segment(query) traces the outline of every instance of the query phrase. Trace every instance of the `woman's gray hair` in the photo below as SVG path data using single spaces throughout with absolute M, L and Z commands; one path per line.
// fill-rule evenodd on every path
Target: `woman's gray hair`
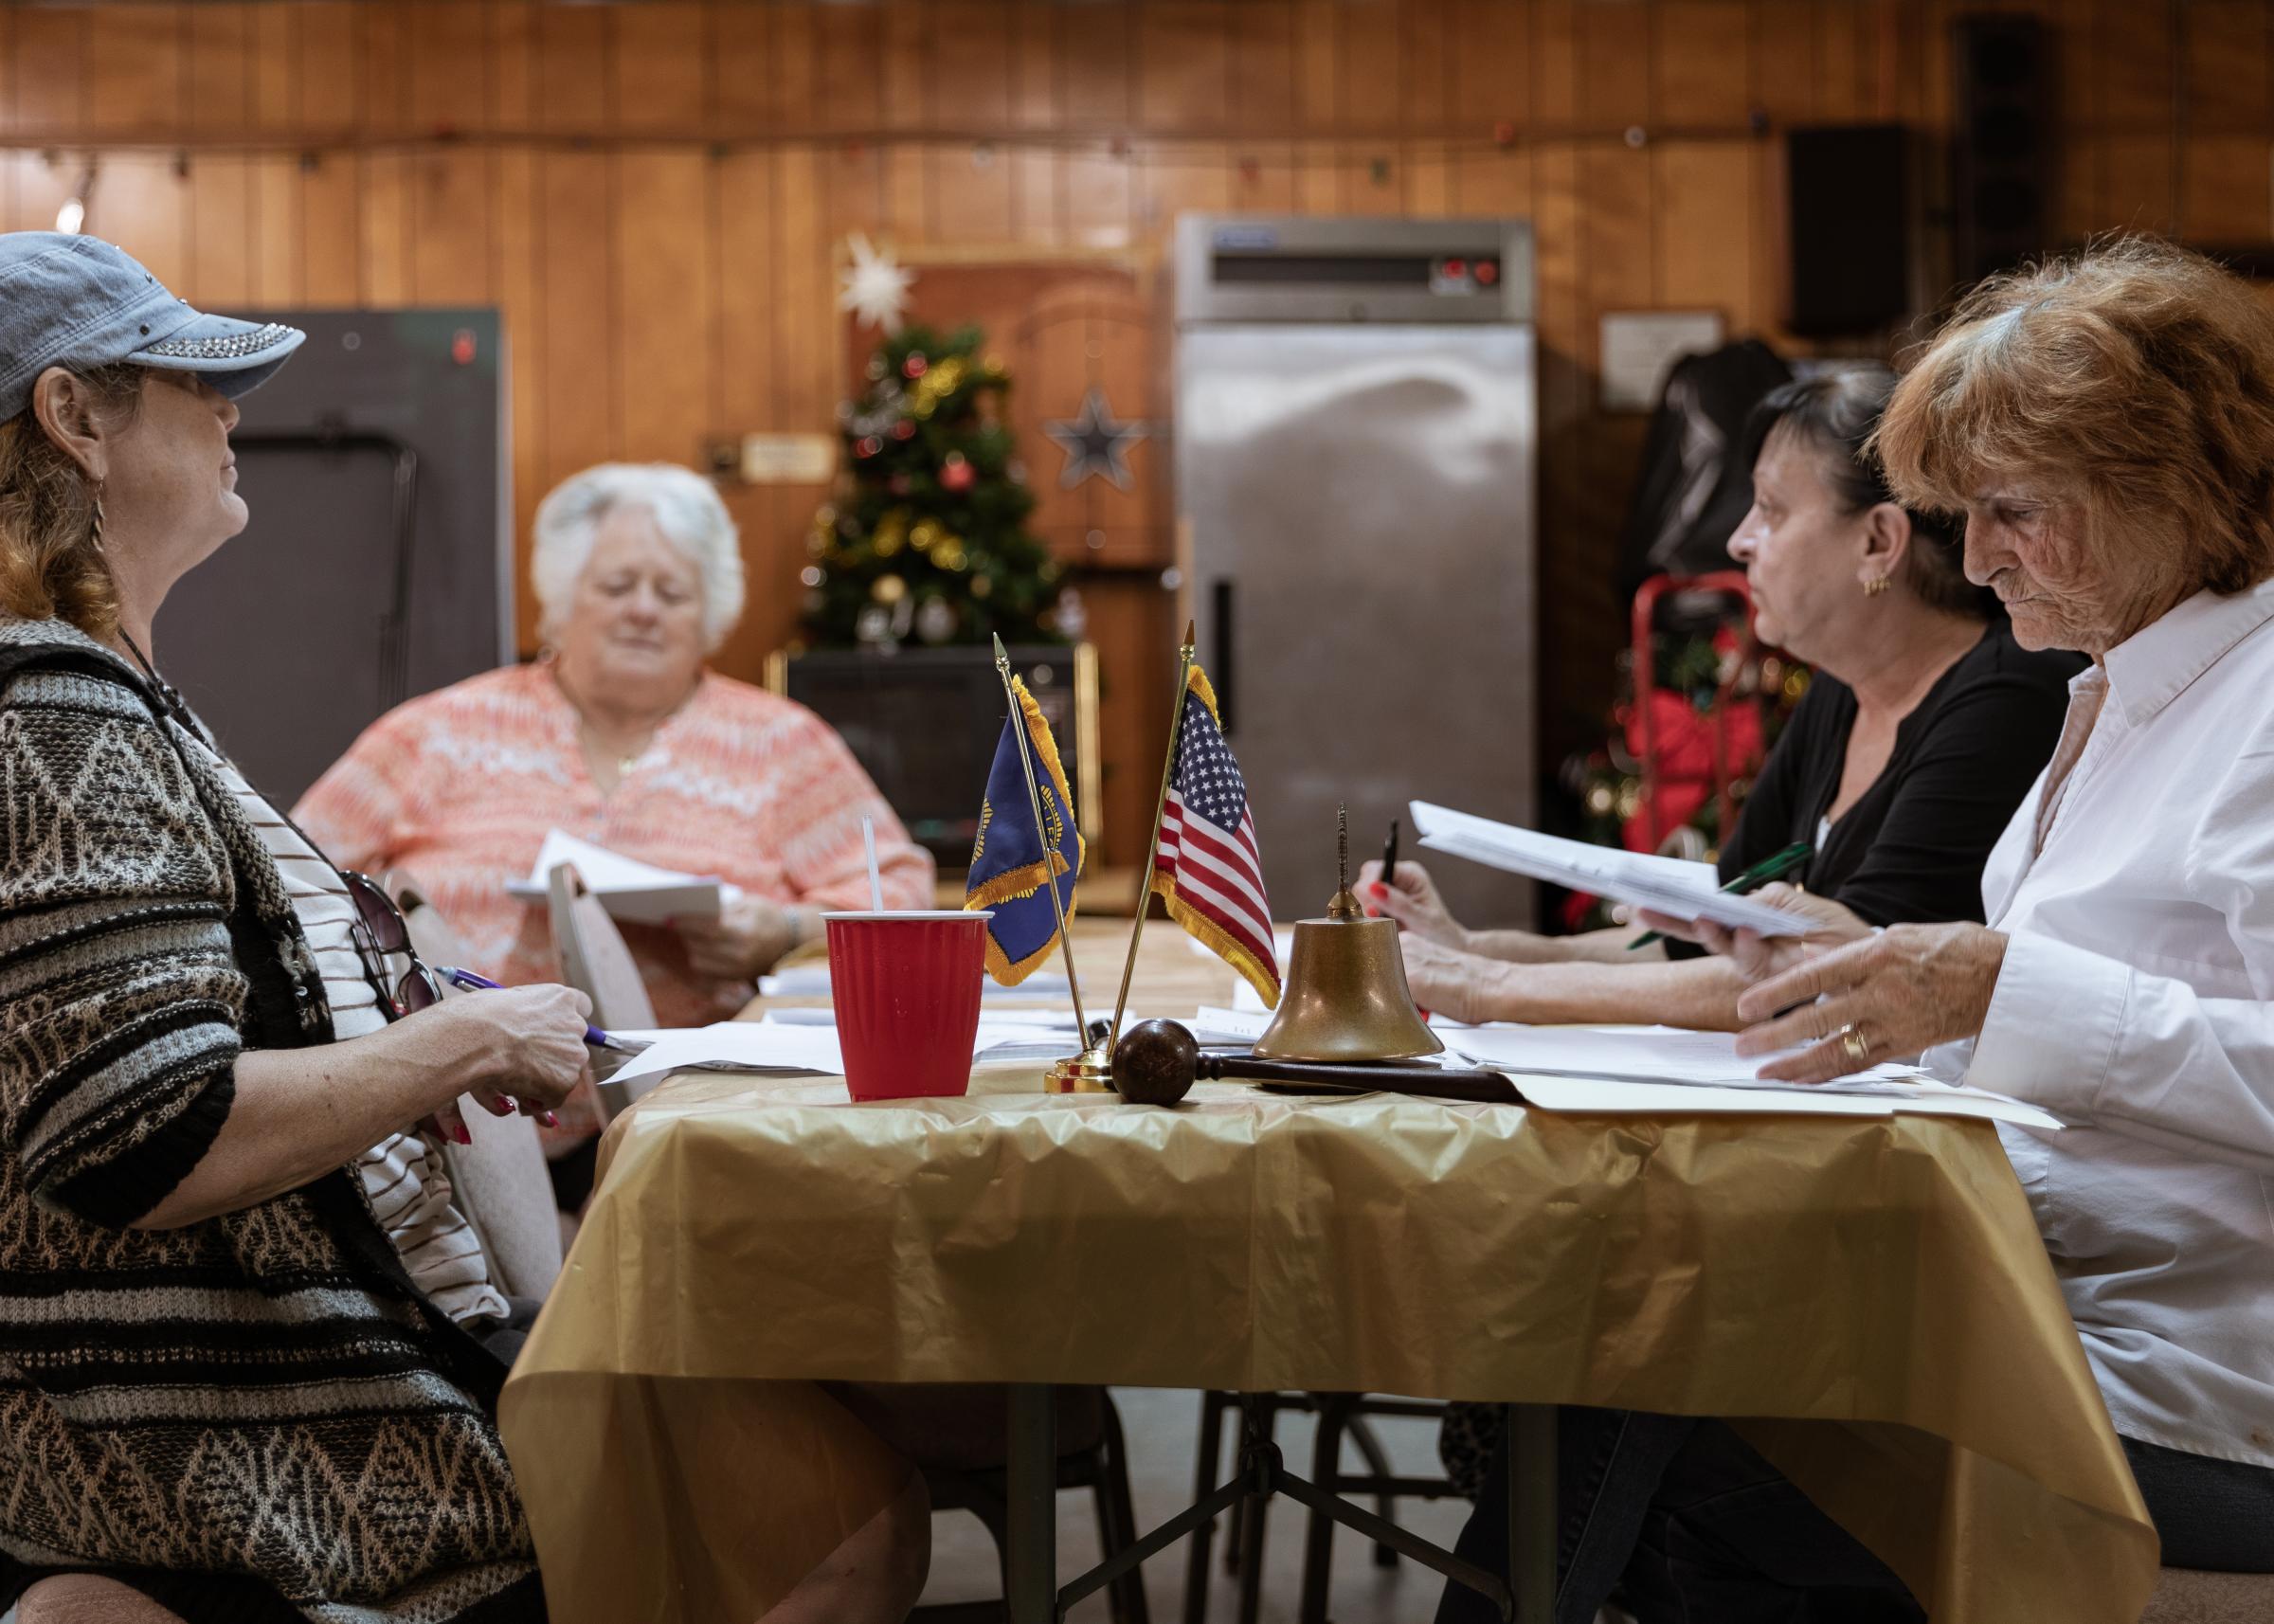
M 705 653 L 715 652 L 739 620 L 745 602 L 744 571 L 737 529 L 713 484 L 685 467 L 664 463 L 601 463 L 571 476 L 547 495 L 536 513 L 531 569 L 543 635 L 550 637 L 568 607 L 593 550 L 597 530 L 609 514 L 622 507 L 639 507 L 650 513 L 662 535 L 697 568 L 703 589 L 703 629 Z

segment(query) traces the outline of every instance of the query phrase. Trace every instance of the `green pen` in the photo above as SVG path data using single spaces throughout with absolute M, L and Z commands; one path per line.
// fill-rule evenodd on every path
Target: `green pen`
M 1719 889 L 1723 894 L 1742 894 L 1779 878 L 1813 857 L 1813 847 L 1803 842 L 1789 846 L 1742 872 Z M 1635 950 L 1661 940 L 1661 932 L 1651 930 L 1636 938 L 1628 945 L 1628 950 Z

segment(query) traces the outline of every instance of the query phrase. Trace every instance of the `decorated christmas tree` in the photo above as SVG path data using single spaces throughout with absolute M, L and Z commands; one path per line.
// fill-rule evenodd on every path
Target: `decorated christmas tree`
M 839 408 L 844 454 L 835 497 L 817 511 L 808 541 L 803 623 L 809 642 L 890 648 L 911 640 L 927 644 L 984 642 L 996 633 L 1009 642 L 1056 640 L 1060 568 L 1023 526 L 1034 506 L 1009 429 L 1000 420 L 1000 403 L 1011 381 L 999 359 L 983 353 L 982 331 L 968 326 L 945 336 L 918 326 L 887 336 L 870 362 L 862 393 Z

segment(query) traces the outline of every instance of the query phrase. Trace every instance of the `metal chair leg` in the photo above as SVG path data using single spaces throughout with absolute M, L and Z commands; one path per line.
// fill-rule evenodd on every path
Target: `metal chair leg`
M 1126 1441 L 1116 1411 L 1108 1397 L 1104 1409 L 1103 1469 L 1094 1491 L 1103 1557 L 1111 1558 L 1136 1543 L 1138 1539 L 1128 1468 Z M 1109 1608 L 1112 1624 L 1150 1624 L 1141 1566 L 1121 1577 L 1109 1587 Z
M 1363 1414 L 1352 1413 L 1348 1425 L 1349 1435 L 1366 1461 L 1369 1471 L 1379 1478 L 1387 1479 L 1395 1475 L 1387 1454 Z M 1373 1563 L 1378 1568 L 1394 1569 L 1400 1560 L 1394 1546 L 1377 1543 L 1373 1552 Z M 1377 1499 L 1377 1513 L 1388 1522 L 1397 1522 L 1395 1496 L 1385 1493 Z
M 1221 1465 L 1223 1423 L 1230 1400 L 1226 1394 L 1214 1390 L 1203 1392 L 1194 1496 L 1196 1505 L 1216 1488 Z M 1216 1521 L 1211 1518 L 1193 1530 L 1187 1561 L 1183 1624 L 1205 1624 L 1210 1579 L 1209 1565 Z
M 1240 1501 L 1238 1561 L 1239 1585 L 1238 1624 L 1258 1624 L 1268 1524 L 1269 1499 L 1252 1493 Z M 1272 1444 L 1275 1438 L 1276 1418 L 1282 1403 L 1277 1394 L 1250 1395 L 1244 1401 L 1243 1451 L 1253 1443 Z
M 1334 1525 L 1332 1518 L 1314 1509 L 1308 1520 L 1298 1616 L 1299 1624 L 1326 1624 Z M 1324 1491 L 1333 1493 L 1341 1472 L 1341 1443 L 1350 1420 L 1350 1397 L 1321 1394 L 1315 1396 L 1317 1421 L 1311 1468 L 1311 1483 Z

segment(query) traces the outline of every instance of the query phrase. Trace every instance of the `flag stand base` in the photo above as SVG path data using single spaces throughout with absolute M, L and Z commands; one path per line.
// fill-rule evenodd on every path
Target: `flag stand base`
M 1110 1049 L 1102 1041 L 1075 1056 L 1063 1058 L 1053 1063 L 1046 1074 L 1045 1092 L 1056 1094 L 1114 1092 Z

